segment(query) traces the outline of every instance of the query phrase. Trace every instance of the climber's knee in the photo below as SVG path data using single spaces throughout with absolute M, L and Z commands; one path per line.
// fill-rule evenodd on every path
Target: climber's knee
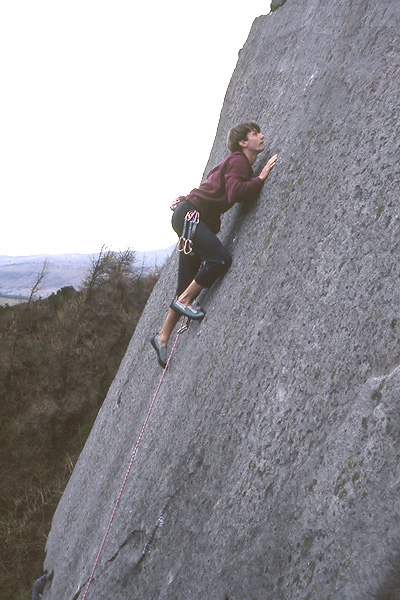
M 221 277 L 224 276 L 229 269 L 232 263 L 232 258 L 229 252 L 225 250 L 224 255 L 217 260 L 205 261 L 200 268 L 194 280 L 200 285 L 207 288 L 211 287 L 214 282 Z

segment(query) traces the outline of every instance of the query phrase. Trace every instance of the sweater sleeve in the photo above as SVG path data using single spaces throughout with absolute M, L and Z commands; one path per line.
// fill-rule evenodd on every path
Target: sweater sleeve
M 250 164 L 245 156 L 240 154 L 231 155 L 231 160 L 227 161 L 227 166 L 225 174 L 225 186 L 228 203 L 231 205 L 238 202 L 242 202 L 254 199 L 260 192 L 265 182 L 258 177 L 252 177 L 252 170 Z

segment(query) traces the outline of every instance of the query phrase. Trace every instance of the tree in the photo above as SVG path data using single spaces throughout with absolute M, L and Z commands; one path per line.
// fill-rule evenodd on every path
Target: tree
M 42 289 L 42 285 L 44 280 L 48 273 L 49 269 L 49 262 L 47 258 L 44 261 L 41 271 L 39 272 L 35 281 L 31 289 L 30 295 L 27 303 L 26 308 L 30 308 L 35 297 L 38 292 Z

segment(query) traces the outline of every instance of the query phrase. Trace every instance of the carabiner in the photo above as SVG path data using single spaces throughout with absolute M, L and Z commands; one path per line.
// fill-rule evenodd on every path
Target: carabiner
M 186 247 L 186 243 L 187 239 L 182 236 L 179 238 L 178 245 L 178 251 L 180 252 L 184 251 L 185 245 Z
M 185 242 L 183 250 L 185 255 L 187 255 L 191 254 L 193 248 L 191 239 L 187 239 Z
M 184 324 L 177 330 L 177 334 L 180 334 L 184 332 L 189 328 L 190 320 L 191 319 L 186 318 L 186 320 Z

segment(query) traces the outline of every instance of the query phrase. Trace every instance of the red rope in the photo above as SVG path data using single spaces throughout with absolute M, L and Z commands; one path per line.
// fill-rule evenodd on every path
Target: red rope
M 180 334 L 188 328 L 188 320 L 185 322 L 178 331 L 172 348 L 167 360 L 166 364 L 144 421 L 138 438 L 130 459 L 129 465 L 127 470 L 111 515 L 107 528 L 100 546 L 91 572 L 83 595 L 82 600 L 86 599 L 88 591 L 94 577 L 94 574 L 97 567 L 115 516 L 117 510 L 134 461 L 152 411 L 154 406 L 160 389 L 179 338 Z

